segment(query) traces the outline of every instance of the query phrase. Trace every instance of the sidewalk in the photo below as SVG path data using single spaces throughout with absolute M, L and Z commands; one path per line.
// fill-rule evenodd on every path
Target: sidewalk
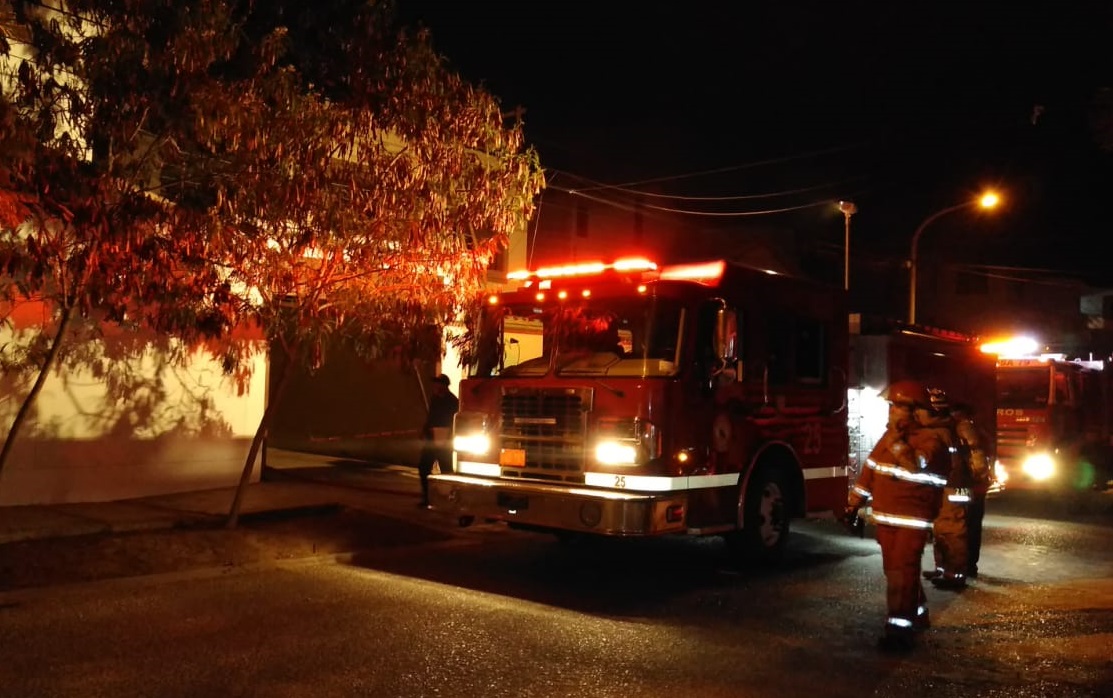
M 415 467 L 410 466 L 381 464 L 270 448 L 267 452 L 263 481 L 248 485 L 240 510 L 241 517 L 278 512 L 292 512 L 340 506 L 366 507 L 370 496 L 376 496 L 375 507 L 402 511 L 412 507 L 418 499 L 420 489 Z M 192 524 L 221 522 L 228 516 L 235 494 L 235 487 L 107 502 L 28 506 L 0 507 L 0 544 L 22 541 L 100 533 L 166 529 Z M 1113 491 L 1091 494 L 1086 505 L 1034 501 L 1011 493 L 991 502 L 992 513 L 1060 518 L 1085 523 L 1108 523 L 1113 514 Z
M 0 507 L 0 543 L 101 533 L 165 529 L 197 523 L 222 521 L 230 511 L 236 487 L 106 502 Z M 247 485 L 240 510 L 240 517 L 272 512 L 315 509 L 342 505 L 369 489 L 399 495 L 408 506 L 411 497 L 416 501 L 419 490 L 415 467 L 371 464 L 334 457 L 268 449 L 263 481 Z M 392 472 L 399 475 L 414 473 L 413 477 L 383 477 Z

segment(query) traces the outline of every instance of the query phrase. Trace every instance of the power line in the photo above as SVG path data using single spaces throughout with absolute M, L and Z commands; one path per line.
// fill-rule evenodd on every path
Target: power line
M 804 153 L 716 168 L 711 169 L 664 176 L 615 184 L 595 182 L 596 186 L 583 190 L 588 191 L 602 189 L 618 189 L 645 184 L 689 178 L 753 168 L 771 164 L 776 164 L 841 152 L 859 147 L 865 144 L 864 142 L 840 146 Z M 584 177 L 586 181 L 591 181 Z
M 775 214 L 823 206 L 832 205 L 833 199 L 825 199 L 794 206 L 743 212 L 715 212 L 687 210 L 647 204 L 633 205 L 615 201 L 588 193 L 584 190 L 550 186 L 550 188 L 617 208 L 632 211 L 639 210 L 639 208 L 666 213 L 712 217 L 743 217 Z
M 693 196 L 655 193 L 619 187 L 608 188 L 611 190 L 647 198 L 691 201 L 696 202 L 701 201 L 714 202 L 752 200 L 773 198 L 789 196 L 843 185 L 869 178 L 867 174 L 846 179 L 793 189 L 762 193 L 724 196 Z
M 794 206 L 754 211 L 738 212 L 711 212 L 686 210 L 647 204 L 643 204 L 644 208 L 665 212 L 687 215 L 717 217 L 740 217 L 768 215 L 812 208 L 822 206 L 830 206 L 833 202 L 832 198 Z
M 703 216 L 725 218 L 774 215 L 821 206 L 829 206 L 834 203 L 834 199 L 825 198 L 794 206 L 786 206 L 741 212 L 709 212 L 709 210 L 692 210 L 640 203 L 635 205 L 587 193 L 594 189 L 575 189 L 550 185 L 547 188 L 587 199 L 616 208 L 627 210 L 638 210 L 647 209 L 656 212 L 689 216 Z M 860 195 L 864 190 L 849 191 L 848 195 Z

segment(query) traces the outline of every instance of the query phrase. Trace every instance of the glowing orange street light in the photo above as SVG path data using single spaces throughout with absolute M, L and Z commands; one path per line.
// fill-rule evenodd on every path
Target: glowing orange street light
M 984 209 L 994 209 L 1000 202 L 1000 197 L 996 192 L 987 191 L 979 198 L 939 210 L 924 219 L 913 234 L 909 261 L 910 277 L 910 283 L 908 313 L 908 324 L 915 324 L 916 316 L 917 259 L 917 253 L 919 238 L 928 225 L 946 214 L 974 206 L 978 206 Z

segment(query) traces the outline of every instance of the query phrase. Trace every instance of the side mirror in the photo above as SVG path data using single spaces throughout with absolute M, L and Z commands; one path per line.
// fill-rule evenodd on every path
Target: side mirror
M 719 372 L 728 371 L 734 375 L 733 380 L 742 381 L 742 366 L 738 356 L 738 324 L 736 311 L 721 307 L 717 312 L 714 339 L 716 356 L 720 362 L 721 368 Z

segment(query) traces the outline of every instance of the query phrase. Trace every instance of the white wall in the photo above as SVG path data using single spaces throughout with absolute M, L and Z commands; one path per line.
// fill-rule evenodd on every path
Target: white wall
M 0 506 L 102 501 L 235 486 L 266 406 L 267 356 L 261 341 L 249 339 L 255 349 L 248 371 L 234 379 L 224 375 L 218 362 L 200 348 L 191 349 L 152 335 L 117 332 L 101 340 L 85 342 L 80 347 L 80 356 L 57 367 L 47 379 L 32 411 L 20 429 L 13 450 L 0 475 Z M 8 371 L 0 380 L 0 421 L 6 436 L 35 376 L 14 376 Z M 33 329 L 25 327 L 19 335 L 7 328 L 0 330 L 0 346 L 10 353 L 12 341 L 25 342 Z M 176 350 L 183 354 L 180 363 L 169 359 Z M 259 480 L 258 461 L 252 479 Z

